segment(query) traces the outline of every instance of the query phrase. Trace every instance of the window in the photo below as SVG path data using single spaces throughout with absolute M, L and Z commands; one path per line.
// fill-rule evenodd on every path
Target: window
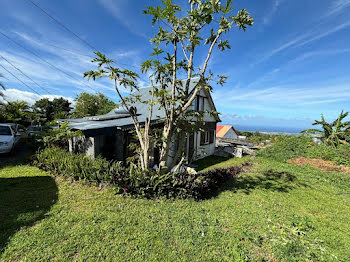
M 209 131 L 201 132 L 201 136 L 200 145 L 205 145 L 209 144 L 214 143 L 215 133 L 214 129 Z
M 6 126 L 0 126 L 0 135 L 8 136 L 12 136 L 12 133 L 10 127 Z
M 197 96 L 197 97 L 196 101 L 197 99 L 196 106 L 196 111 L 202 111 L 203 113 L 204 109 L 204 101 L 205 97 L 199 96 Z
M 199 144 L 204 145 L 209 144 L 210 138 L 210 136 L 209 131 L 204 131 L 206 132 L 201 132 L 201 143 Z
M 213 143 L 214 141 L 215 131 L 214 130 L 210 130 L 209 133 L 209 143 Z
M 196 99 L 199 97 L 195 97 L 197 98 L 193 100 L 192 102 L 191 109 L 194 111 L 198 110 L 197 109 L 197 103 L 198 105 L 197 100 L 199 99 Z
M 28 129 L 28 131 L 38 132 L 42 131 L 42 127 L 40 126 L 30 126 Z

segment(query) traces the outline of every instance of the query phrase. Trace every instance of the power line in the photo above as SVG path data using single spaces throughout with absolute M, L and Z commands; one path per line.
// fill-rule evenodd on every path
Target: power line
M 29 86 L 15 75 L 7 69 L 1 64 L 0 65 L 1 67 L 15 78 L 28 88 L 41 97 L 44 97 L 32 88 Z
M 44 43 L 47 45 L 52 46 L 58 49 L 61 49 L 68 52 L 82 56 L 86 57 L 90 57 L 88 58 L 92 59 L 94 58 L 93 56 L 81 53 L 80 52 L 75 50 L 69 49 L 62 47 L 60 47 L 50 43 Z
M 80 80 L 76 79 L 72 76 L 66 72 L 57 67 L 51 63 L 49 62 L 45 59 L 39 56 L 39 55 L 32 51 L 27 48 L 10 37 L 1 31 L 0 32 L 1 36 L 2 35 L 11 41 L 25 50 L 38 58 L 48 64 L 54 68 L 67 76 L 72 79 L 76 81 L 78 81 L 95 92 L 97 91 L 93 89 L 93 88 L 88 85 L 84 83 Z
M 46 11 L 38 5 L 32 0 L 28 0 L 31 4 L 38 8 L 39 10 L 45 14 L 55 22 L 62 27 L 67 31 L 74 35 L 77 38 L 88 46 L 93 50 L 97 52 L 99 51 L 98 49 L 88 42 L 75 33 L 61 22 Z M 140 69 L 134 66 L 125 64 L 118 62 L 119 63 L 115 62 L 114 63 L 124 69 L 121 65 L 132 67 Z M 140 78 L 141 80 L 145 81 L 147 81 L 141 78 Z
M 98 51 L 98 49 L 93 46 L 87 42 L 87 41 L 80 37 L 71 30 L 58 20 L 51 15 L 46 11 L 39 6 L 33 1 L 32 0 L 28 0 L 29 2 L 40 10 L 54 21 L 61 26 L 66 30 L 72 34 L 87 45 L 92 49 L 96 51 Z
M 26 74 L 20 69 L 13 64 L 7 59 L 1 55 L 0 56 L 2 58 L 13 67 L 20 72 L 29 79 L 40 88 L 45 91 L 49 94 L 53 95 L 52 94 L 49 90 L 48 90 L 40 85 L 30 77 Z

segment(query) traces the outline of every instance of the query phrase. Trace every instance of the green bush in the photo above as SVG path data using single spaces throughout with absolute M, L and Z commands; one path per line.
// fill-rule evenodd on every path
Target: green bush
M 309 148 L 305 155 L 306 157 L 313 158 L 318 158 L 320 159 L 332 161 L 338 164 L 346 165 L 350 165 L 350 146 L 348 145 L 341 145 L 336 148 L 324 145 L 316 145 L 314 146 Z
M 56 175 L 59 175 L 67 177 L 71 177 L 77 180 L 83 180 L 101 182 L 111 182 L 113 175 L 123 169 L 120 162 L 111 162 L 99 157 L 94 159 L 91 158 L 82 154 L 76 154 L 70 153 L 62 149 L 55 147 L 51 147 L 43 150 L 37 153 L 35 157 L 34 164 L 40 168 L 44 170 L 49 171 Z
M 266 148 L 258 152 L 258 156 L 261 156 L 266 158 L 270 158 L 281 161 L 285 161 L 296 157 L 303 156 L 308 152 L 309 148 L 315 145 L 310 137 L 304 136 L 294 136 L 283 135 L 276 137 L 273 145 Z
M 324 145 L 317 145 L 313 143 L 311 137 L 301 136 L 278 136 L 275 141 L 273 145 L 262 150 L 258 152 L 258 156 L 274 159 L 280 161 L 284 161 L 298 157 L 303 157 L 320 159 L 332 161 L 337 164 L 350 165 L 350 145 L 341 145 L 336 148 Z
M 163 197 L 168 198 L 193 198 L 197 200 L 205 199 L 210 197 L 214 194 L 228 182 L 235 179 L 240 171 L 241 172 L 244 167 L 251 163 L 248 162 L 240 166 L 234 166 L 227 168 L 218 168 L 206 172 L 193 174 L 184 172 L 182 173 L 169 173 L 163 174 L 153 170 L 143 171 L 141 169 L 134 167 L 123 173 L 116 173 L 114 176 L 113 181 L 118 194 L 130 195 L 138 197 L 149 198 Z
M 172 198 L 193 198 L 197 200 L 207 198 L 211 196 L 228 182 L 236 178 L 238 173 L 242 171 L 243 167 L 250 164 L 246 163 L 240 166 L 235 166 L 227 168 L 220 168 L 201 173 L 192 174 L 188 173 L 168 173 L 164 174 L 154 170 L 142 170 L 133 164 L 126 168 L 122 166 L 121 162 L 111 162 L 99 157 L 95 159 L 89 157 L 82 154 L 75 154 L 56 147 L 51 147 L 38 152 L 35 157 L 34 164 L 44 170 L 49 171 L 56 175 L 73 178 L 75 180 L 83 180 L 101 183 L 101 182 L 110 183 L 115 186 L 116 193 L 126 195 L 145 198 L 155 198 L 159 197 Z

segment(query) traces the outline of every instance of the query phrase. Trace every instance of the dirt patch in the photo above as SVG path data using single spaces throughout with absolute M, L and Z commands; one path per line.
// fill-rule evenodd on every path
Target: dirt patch
M 289 163 L 293 163 L 299 166 L 303 166 L 307 165 L 327 171 L 335 171 L 339 172 L 350 173 L 350 167 L 345 166 L 341 165 L 337 165 L 331 161 L 329 161 L 318 159 L 313 159 L 301 157 L 299 158 L 292 159 L 287 161 Z

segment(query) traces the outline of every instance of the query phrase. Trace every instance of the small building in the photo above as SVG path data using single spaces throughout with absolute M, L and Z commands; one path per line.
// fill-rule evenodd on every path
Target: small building
M 216 130 L 216 136 L 219 138 L 225 138 L 234 139 L 238 139 L 238 133 L 232 125 L 217 125 Z
M 119 109 L 115 109 L 105 115 L 81 118 L 79 119 L 69 119 L 61 120 L 61 122 L 67 121 L 69 126 L 74 130 L 81 130 L 85 136 L 73 138 L 70 142 L 69 150 L 73 152 L 81 152 L 92 157 L 102 156 L 106 158 L 120 161 L 124 161 L 133 154 L 129 148 L 130 143 L 137 143 L 134 137 L 134 127 L 132 119 L 129 113 L 124 110 Z M 188 136 L 185 143 L 187 163 L 199 159 L 214 154 L 216 139 L 216 125 L 220 120 L 219 116 L 214 116 L 208 113 L 204 113 L 203 122 L 199 122 L 196 118 L 190 120 L 201 125 L 203 131 L 194 133 Z M 213 100 L 209 91 L 205 89 L 201 89 L 189 110 L 201 111 L 202 112 L 216 111 Z M 141 126 L 149 114 L 148 105 L 137 101 L 132 104 Z M 151 124 L 151 128 L 162 128 L 163 124 L 164 112 L 156 106 L 153 109 Z M 151 88 L 141 88 L 138 95 L 141 96 L 143 101 L 151 99 L 150 94 Z M 157 164 L 159 156 L 159 148 L 153 148 L 151 154 L 153 158 L 152 164 Z M 174 137 L 170 151 L 169 157 L 171 157 L 177 146 L 177 141 Z M 197 82 L 191 81 L 189 90 L 191 95 Z

